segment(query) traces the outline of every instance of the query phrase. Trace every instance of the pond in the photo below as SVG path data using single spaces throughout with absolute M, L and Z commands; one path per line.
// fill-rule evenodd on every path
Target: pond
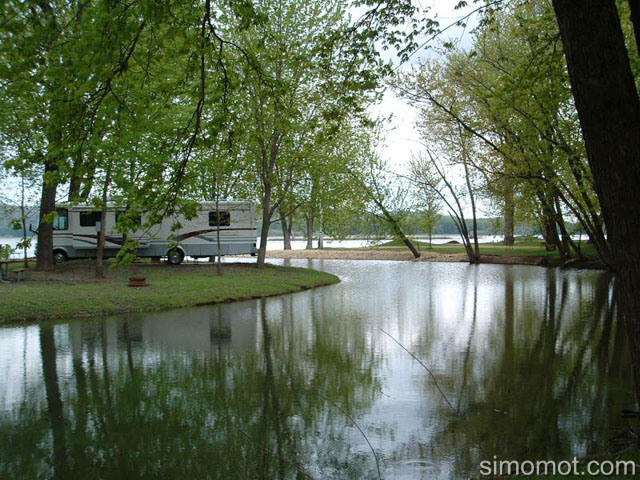
M 606 452 L 626 423 L 619 412 L 635 406 L 626 340 L 612 308 L 612 279 L 607 273 L 519 266 L 362 261 L 304 260 L 290 262 L 339 274 L 341 284 L 281 297 L 191 309 L 0 329 L 0 478 L 72 477 L 77 478 L 340 478 L 457 479 L 477 475 L 480 461 L 494 459 L 568 459 Z

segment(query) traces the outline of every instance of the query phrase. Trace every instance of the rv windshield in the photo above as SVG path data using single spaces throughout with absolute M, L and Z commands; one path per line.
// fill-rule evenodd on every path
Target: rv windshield
M 57 215 L 53 222 L 53 230 L 68 230 L 68 209 L 60 208 L 56 210 Z

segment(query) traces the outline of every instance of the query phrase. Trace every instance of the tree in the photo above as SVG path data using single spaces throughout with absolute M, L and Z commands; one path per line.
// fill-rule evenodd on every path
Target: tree
M 389 178 L 386 162 L 373 152 L 369 151 L 371 145 L 365 145 L 361 153 L 363 160 L 360 171 L 350 171 L 354 182 L 372 205 L 372 209 L 381 220 L 388 224 L 393 236 L 402 241 L 412 254 L 414 258 L 418 258 L 422 255 L 405 233 L 403 226 L 403 221 L 408 211 L 414 209 L 408 204 L 409 188 L 397 178 Z
M 619 308 L 629 335 L 638 403 L 640 400 L 640 297 L 636 293 L 640 282 L 640 218 L 636 211 L 640 203 L 640 101 L 631 68 L 615 0 L 596 0 L 589 2 L 574 0 L 552 0 L 562 38 L 569 76 L 586 148 L 588 159 L 605 220 L 612 256 L 612 261 L 619 287 Z
M 58 186 L 71 178 L 70 195 L 74 198 L 80 189 L 79 179 L 86 171 L 85 148 L 101 115 L 101 108 L 106 99 L 117 98 L 115 80 L 124 74 L 147 23 L 144 14 L 156 14 L 135 4 L 130 8 L 123 5 L 79 3 L 58 4 L 46 0 L 33 5 L 16 2 L 5 2 L 1 10 L 3 27 L 0 33 L 0 56 L 3 60 L 0 70 L 1 107 L 3 138 L 8 139 L 11 147 L 26 155 L 21 155 L 22 160 L 43 167 L 38 244 L 37 268 L 47 270 L 53 267 L 53 222 Z
M 30 207 L 27 203 L 29 199 L 28 195 L 33 186 L 33 177 L 22 172 L 20 172 L 20 194 L 19 217 L 13 219 L 12 221 L 13 229 L 21 232 L 21 240 L 16 246 L 17 249 L 22 249 L 23 257 L 23 264 L 24 268 L 29 268 L 28 254 L 28 250 L 31 245 L 32 238 L 29 234 L 29 230 L 27 226 L 27 219 L 33 212 L 33 207 Z
M 475 212 L 473 216 L 474 239 L 473 244 L 465 216 L 465 207 L 463 198 L 469 195 L 471 181 L 468 177 L 469 169 L 464 170 L 465 186 L 459 187 L 447 175 L 447 166 L 437 159 L 427 147 L 426 156 L 413 158 L 411 165 L 411 180 L 423 191 L 428 191 L 430 195 L 434 195 L 441 200 L 446 207 L 462 240 L 469 262 L 473 264 L 479 262 L 479 253 L 477 237 L 477 225 Z
M 431 117 L 445 123 L 448 118 L 474 137 L 480 146 L 482 155 L 471 158 L 471 166 L 482 174 L 489 191 L 503 206 L 507 243 L 512 235 L 513 199 L 526 196 L 535 198 L 547 246 L 558 249 L 562 257 L 581 256 L 580 250 L 569 234 L 564 217 L 570 215 L 578 219 L 605 263 L 609 262 L 609 250 L 604 231 L 604 224 L 590 174 L 559 42 L 557 28 L 550 5 L 546 0 L 529 2 L 505 4 L 500 10 L 488 9 L 474 33 L 472 48 L 464 50 L 448 44 L 443 51 L 444 60 L 425 64 L 412 74 L 400 78 L 396 86 L 404 96 L 419 105 L 429 105 Z
M 425 185 L 421 185 L 420 192 L 421 204 L 422 210 L 421 214 L 422 220 L 422 226 L 427 234 L 429 241 L 429 248 L 432 249 L 432 236 L 436 225 L 440 219 L 441 200 L 437 192 L 427 186 L 429 184 L 434 184 L 433 180 L 425 183 Z M 414 172 L 413 176 L 417 178 Z

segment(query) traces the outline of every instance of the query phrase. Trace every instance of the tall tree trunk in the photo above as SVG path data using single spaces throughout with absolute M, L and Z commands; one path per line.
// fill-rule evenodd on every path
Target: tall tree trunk
M 318 239 L 318 249 L 323 249 L 324 247 L 324 231 L 323 233 L 324 223 L 323 210 L 321 205 L 319 212 L 319 219 L 320 227 Z
M 68 197 L 68 201 L 72 202 L 78 198 L 80 193 L 82 180 L 78 172 L 78 164 L 77 160 L 74 164 L 71 174 L 70 179 Z
M 57 187 L 57 179 L 51 177 L 57 173 L 58 169 L 56 163 L 50 160 L 45 165 L 42 188 L 42 192 L 40 205 L 39 222 L 37 237 L 37 246 L 36 269 L 42 271 L 48 271 L 53 270 L 54 266 L 53 253 L 53 226 L 51 221 L 45 221 L 45 216 L 55 211 L 55 206 Z
M 543 233 L 548 252 L 557 249 L 560 256 L 563 260 L 568 258 L 569 253 L 560 239 L 558 232 L 558 225 L 555 207 L 549 197 L 548 193 L 540 191 L 537 194 L 541 206 L 543 218 L 543 224 L 544 228 Z
M 555 221 L 545 214 L 543 214 L 542 223 L 542 233 L 545 243 L 545 247 L 547 251 L 551 251 L 556 250 L 558 245 L 559 241 L 557 234 L 556 226 Z
M 637 397 L 640 404 L 640 296 L 637 291 L 640 281 L 640 216 L 637 212 L 640 199 L 640 101 L 631 69 L 615 0 L 552 0 L 561 33 L 572 90 L 584 138 L 587 153 L 610 242 L 616 280 L 620 288 L 618 292 L 619 310 L 629 337 Z
M 290 224 L 287 219 L 286 214 L 279 208 L 279 214 L 283 237 L 284 250 L 292 250 L 291 241 L 291 229 Z
M 557 194 L 555 197 L 555 207 L 557 223 L 560 230 L 563 247 L 570 255 L 571 249 L 575 252 L 578 258 L 584 259 L 584 256 L 581 251 L 579 247 L 573 240 L 571 236 L 566 227 L 560 203 L 560 198 Z
M 91 193 L 91 191 L 93 187 L 94 181 L 94 179 L 95 178 L 91 177 L 86 179 L 84 183 L 83 183 L 79 193 L 79 200 L 84 201 L 88 198 Z
M 217 255 L 217 264 L 216 262 L 217 275 L 222 275 L 222 269 L 221 260 L 222 256 L 221 249 L 221 232 L 219 203 L 220 199 L 220 193 L 217 174 L 216 176 L 216 208 L 217 228 L 216 233 Z
M 504 227 L 503 231 L 504 235 L 504 244 L 507 246 L 514 246 L 514 218 L 515 214 L 514 193 L 512 185 L 508 185 L 505 192 L 504 199 L 503 215 L 504 221 Z
M 310 214 L 305 215 L 306 225 L 306 249 L 313 249 L 313 231 L 314 217 L 312 213 L 308 213 Z
M 473 238 L 474 244 L 473 248 L 474 262 L 471 263 L 476 263 L 479 258 L 479 246 L 477 229 L 477 216 L 475 200 L 475 194 L 474 196 L 468 165 L 465 158 L 464 162 L 465 177 L 470 199 L 472 211 Z
M 260 240 L 260 247 L 258 252 L 257 263 L 258 266 L 264 266 L 266 257 L 266 251 L 271 218 L 271 185 L 269 182 L 265 182 L 264 187 L 262 203 L 263 212 L 262 217 L 262 222 Z
M 291 242 L 293 239 L 292 230 L 293 222 L 293 218 L 291 214 L 290 216 L 286 217 L 285 216 L 286 222 L 286 227 L 287 235 L 289 239 L 289 249 L 292 249 Z
M 394 234 L 398 239 L 399 237 L 411 252 L 414 258 L 418 258 L 422 255 L 413 244 L 409 238 L 405 235 L 399 222 L 388 210 L 380 201 L 375 198 L 372 198 L 378 207 L 382 212 L 386 220 L 389 224 Z
M 105 239 L 107 227 L 106 223 L 107 213 L 107 208 L 108 192 L 111 180 L 111 170 L 112 166 L 110 162 L 107 168 L 102 194 L 102 206 L 100 220 L 100 231 L 98 232 L 96 258 L 96 267 L 95 274 L 96 278 L 105 278 L 104 267 L 104 257 Z
M 28 233 L 26 225 L 26 217 L 27 215 L 25 201 L 25 186 L 24 173 L 21 178 L 21 220 L 22 232 L 23 254 L 24 269 L 28 268 L 28 262 L 27 245 Z

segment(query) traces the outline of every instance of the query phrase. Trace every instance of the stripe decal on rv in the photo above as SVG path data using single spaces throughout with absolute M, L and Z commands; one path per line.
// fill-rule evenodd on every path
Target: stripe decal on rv
M 97 240 L 98 236 L 96 235 L 77 234 L 73 234 L 73 238 L 74 240 L 83 241 L 89 243 L 91 243 L 81 239 L 85 238 L 90 239 Z M 105 241 L 119 245 L 122 245 L 123 241 L 123 239 L 118 237 L 105 237 Z
M 180 242 L 188 238 L 201 235 L 207 233 L 215 232 L 219 230 L 222 232 L 229 231 L 245 231 L 250 230 L 255 231 L 255 228 L 250 228 L 244 227 L 246 228 L 225 228 L 219 229 L 215 228 L 211 229 L 199 230 L 185 233 L 177 236 L 176 241 Z

